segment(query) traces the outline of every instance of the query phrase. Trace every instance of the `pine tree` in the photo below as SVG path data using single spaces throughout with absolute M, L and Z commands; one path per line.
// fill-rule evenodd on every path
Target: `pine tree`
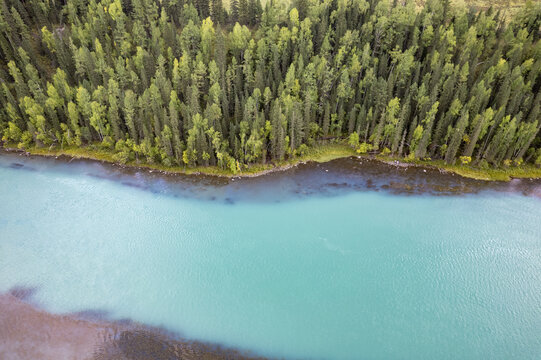
M 455 163 L 456 155 L 463 140 L 463 136 L 469 120 L 469 115 L 467 111 L 463 111 L 463 112 L 460 118 L 452 132 L 451 139 L 445 155 L 445 161 L 449 164 Z
M 231 23 L 235 24 L 236 23 L 240 21 L 240 7 L 239 0 L 231 0 L 230 5 L 230 15 Z

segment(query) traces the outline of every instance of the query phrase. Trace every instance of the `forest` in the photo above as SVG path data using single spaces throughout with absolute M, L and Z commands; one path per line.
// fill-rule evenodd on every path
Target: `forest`
M 541 165 L 541 4 L 528 3 L 510 19 L 493 9 L 480 10 L 452 4 L 447 0 L 428 0 L 421 8 L 412 0 L 299 0 L 289 1 L 223 0 L 0 0 L 0 134 L 3 142 L 24 149 L 38 148 L 89 147 L 110 151 L 117 163 L 140 162 L 170 166 L 214 166 L 235 172 L 249 165 L 289 160 L 324 142 L 341 141 L 355 148 L 358 153 L 374 153 L 412 159 L 441 159 L 450 164 L 476 164 L 480 166 L 516 166 L 526 163 Z

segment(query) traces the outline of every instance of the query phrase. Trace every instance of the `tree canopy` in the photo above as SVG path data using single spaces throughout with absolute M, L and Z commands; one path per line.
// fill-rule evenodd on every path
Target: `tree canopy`
M 44 0 L 0 0 L 0 133 L 3 140 L 23 148 L 49 146 L 96 146 L 111 151 L 120 163 L 136 159 L 166 165 L 214 165 L 234 171 L 245 164 L 260 163 L 294 157 L 320 141 L 331 138 L 345 139 L 360 152 L 374 151 L 412 158 L 428 158 L 496 165 L 527 162 L 541 164 L 541 4 L 528 3 L 509 22 L 493 9 L 479 11 L 450 4 L 448 0 L 429 0 L 419 9 L 412 0 L 297 0 L 290 3 L 268 0 L 263 7 L 258 0 L 232 0 L 227 9 L 221 0 L 76 0 L 51 2 Z

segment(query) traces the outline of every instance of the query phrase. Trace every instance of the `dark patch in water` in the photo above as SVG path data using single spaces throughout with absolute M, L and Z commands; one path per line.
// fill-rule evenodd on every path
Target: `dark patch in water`
M 107 176 L 99 174 L 89 173 L 85 173 L 85 175 L 90 177 L 105 180 L 110 180 L 111 178 Z
M 11 295 L 17 298 L 22 301 L 29 301 L 34 296 L 38 289 L 37 287 L 16 286 L 11 288 L 8 292 Z
M 348 183 L 344 182 L 340 183 L 332 182 L 333 183 L 329 183 L 325 186 L 327 186 L 331 188 L 338 188 L 338 189 L 342 188 L 346 188 L 348 187 Z
M 148 188 L 148 187 L 141 184 L 128 181 L 122 181 L 121 184 L 130 187 L 144 190 Z
M 85 310 L 71 314 L 73 317 L 86 320 L 95 321 L 100 321 L 107 320 L 111 317 L 109 312 L 105 310 L 95 309 L 87 309 L 89 310 Z
M 113 319 L 112 315 L 109 311 L 101 309 L 88 309 L 69 314 L 72 317 L 78 319 L 85 320 L 93 322 L 111 322 L 117 325 L 128 326 L 134 325 L 136 323 L 131 319 L 127 318 L 119 319 Z
M 16 169 L 30 171 L 36 171 L 36 169 L 32 167 L 26 166 L 24 164 L 13 162 L 15 163 L 11 163 L 8 167 L 12 169 Z
M 228 197 L 224 199 L 224 202 L 229 205 L 234 205 L 235 203 L 235 201 L 229 197 Z

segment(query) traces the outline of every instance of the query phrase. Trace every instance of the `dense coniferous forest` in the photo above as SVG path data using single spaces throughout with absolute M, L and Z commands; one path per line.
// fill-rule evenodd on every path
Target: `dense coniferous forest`
M 484 166 L 516 165 L 526 162 L 541 164 L 541 5 L 528 4 L 509 20 L 493 9 L 482 11 L 449 5 L 449 1 L 430 0 L 420 9 L 410 0 L 296 0 L 291 3 L 268 0 L 263 7 L 259 0 L 232 0 L 228 5 L 219 0 L 56 0 L 0 0 L 0 132 L 3 142 L 24 148 L 41 147 L 91 147 L 110 150 L 117 162 L 140 161 L 166 165 L 214 165 L 235 171 L 248 164 L 277 161 L 303 154 L 310 147 L 325 141 L 345 141 L 362 153 L 374 152 L 418 159 L 444 159 L 448 164 L 472 162 Z

